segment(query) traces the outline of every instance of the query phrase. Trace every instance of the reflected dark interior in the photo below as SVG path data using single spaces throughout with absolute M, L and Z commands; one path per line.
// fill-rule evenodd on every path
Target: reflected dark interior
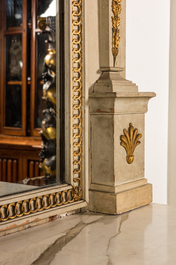
M 33 188 L 56 184 L 56 181 L 52 182 L 43 179 L 43 174 L 40 168 L 40 159 L 39 155 L 42 141 L 39 134 L 43 118 L 43 111 L 45 108 L 45 103 L 43 99 L 43 85 L 42 74 L 44 70 L 44 59 L 47 53 L 47 34 L 42 33 L 37 23 L 39 17 L 51 17 L 55 16 L 56 8 L 52 8 L 56 2 L 55 0 L 2 0 L 0 7 L 0 61 L 1 59 L 0 70 L 1 79 L 0 88 L 0 114 L 1 118 L 0 129 L 0 182 L 17 183 L 29 186 Z M 64 183 L 65 165 L 64 166 L 65 156 L 64 107 L 64 11 L 64 1 L 60 0 L 59 5 L 60 15 L 59 19 L 60 45 L 60 67 L 61 71 L 59 77 L 60 85 L 61 125 L 61 132 L 60 152 L 61 156 L 60 169 L 61 175 L 59 183 Z M 25 190 L 21 189 L 22 193 Z
M 13 27 L 18 27 L 22 25 L 22 0 L 6 0 L 6 10 L 3 11 L 6 11 L 6 21 L 7 29 Z

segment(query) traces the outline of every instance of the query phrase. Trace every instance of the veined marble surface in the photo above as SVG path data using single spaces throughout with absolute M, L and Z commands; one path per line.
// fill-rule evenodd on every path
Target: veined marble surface
M 35 265 L 39 264 L 44 265 L 56 265 L 60 264 L 67 265 L 128 265 L 176 265 L 176 208 L 156 204 L 152 204 L 136 210 L 117 216 L 88 213 L 74 215 L 60 218 L 55 221 L 20 232 L 0 238 L 0 264 L 3 265 L 24 265 L 31 264 Z

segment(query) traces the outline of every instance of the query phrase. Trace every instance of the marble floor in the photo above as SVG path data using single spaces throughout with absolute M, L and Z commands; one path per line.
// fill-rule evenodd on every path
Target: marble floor
M 141 265 L 176 265 L 176 208 L 157 204 L 151 204 L 141 208 L 118 216 L 95 214 L 87 212 L 85 213 L 62 217 L 52 222 L 39 226 L 28 229 L 24 231 L 5 236 L 0 238 L 0 265 L 24 265 L 31 264 L 35 265 L 39 264 L 44 265 L 56 265 L 60 264 L 65 265 Z

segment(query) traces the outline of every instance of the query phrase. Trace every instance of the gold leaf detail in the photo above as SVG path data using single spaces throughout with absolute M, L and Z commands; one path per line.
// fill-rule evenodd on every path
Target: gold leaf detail
M 121 6 L 121 0 L 113 0 L 112 3 L 112 10 L 113 14 L 112 19 L 112 52 L 114 59 L 114 66 L 115 68 L 115 63 L 117 55 L 118 55 L 119 49 L 120 37 L 119 30 L 121 19 L 120 20 Z
M 79 187 L 75 187 L 74 192 L 74 193 L 73 197 L 75 201 L 79 201 L 82 197 L 83 193 L 81 188 Z
M 125 128 L 123 131 L 124 133 L 125 134 L 120 136 L 120 141 L 121 139 L 120 145 L 124 147 L 126 151 L 127 154 L 126 159 L 129 165 L 130 164 L 134 161 L 134 156 L 133 154 L 135 149 L 141 142 L 139 140 L 142 136 L 142 134 L 138 134 L 138 129 L 134 129 L 134 128 L 130 122 L 128 130 L 128 132 Z
M 74 191 L 73 195 L 74 201 L 78 201 L 82 198 L 81 179 L 82 169 L 81 171 L 82 148 L 82 121 L 83 117 L 82 112 L 82 102 L 83 86 L 82 77 L 83 73 L 82 62 L 82 0 L 73 0 L 72 3 L 72 146 L 73 154 L 72 152 L 73 162 L 73 187 Z

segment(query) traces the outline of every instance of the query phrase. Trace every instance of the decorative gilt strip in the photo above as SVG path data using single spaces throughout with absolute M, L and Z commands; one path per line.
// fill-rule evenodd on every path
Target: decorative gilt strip
M 82 0 L 73 1 L 72 2 L 72 136 L 73 158 L 73 186 L 77 200 L 80 200 L 82 196 L 81 181 L 81 167 L 82 145 Z
M 113 66 L 115 67 L 116 58 L 118 54 L 119 50 L 120 37 L 119 30 L 121 19 L 120 20 L 121 6 L 121 0 L 112 0 L 112 10 L 113 14 L 112 19 L 112 52 L 114 59 L 114 64 Z
M 70 190 L 66 190 L 49 194 L 44 195 L 27 199 L 12 203 L 0 206 L 0 222 L 1 222 L 13 219 L 17 217 L 27 216 L 27 215 L 45 210 L 56 207 L 73 202 L 75 200 L 74 191 L 73 189 L 68 189 Z
M 131 164 L 134 160 L 134 156 L 133 154 L 135 149 L 141 142 L 139 140 L 142 136 L 142 134 L 138 134 L 138 129 L 134 129 L 134 128 L 130 122 L 128 130 L 128 132 L 125 128 L 123 131 L 124 133 L 125 134 L 120 136 L 120 141 L 121 139 L 120 145 L 124 147 L 126 151 L 127 154 L 126 159 L 128 164 Z

